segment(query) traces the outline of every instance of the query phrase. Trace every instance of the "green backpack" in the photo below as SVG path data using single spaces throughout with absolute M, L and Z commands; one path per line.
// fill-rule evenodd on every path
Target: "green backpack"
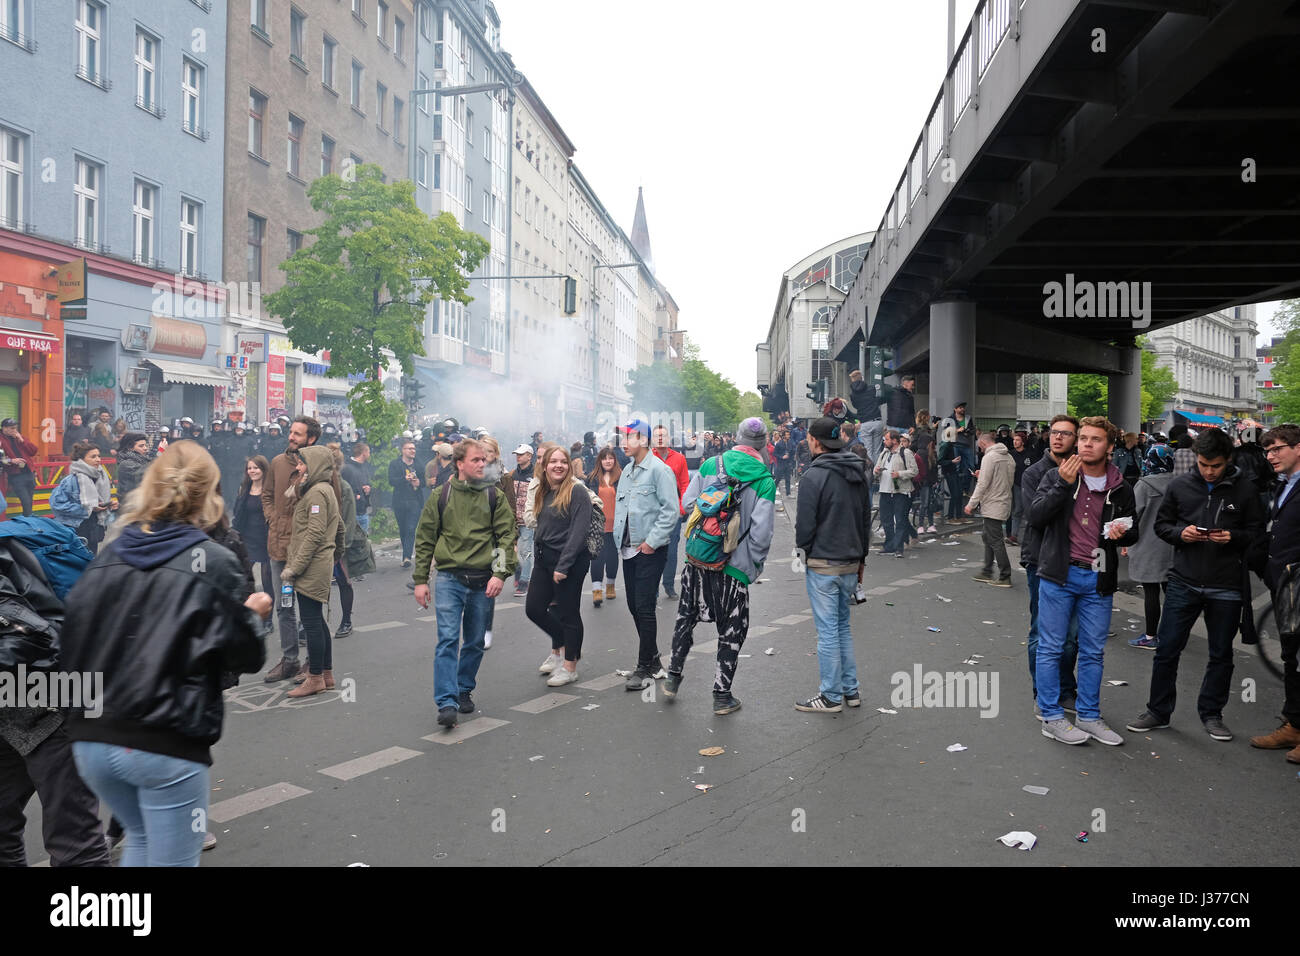
M 697 567 L 709 570 L 719 570 L 727 565 L 731 555 L 750 531 L 740 534 L 741 494 L 752 482 L 740 482 L 726 474 L 721 454 L 714 457 L 716 464 L 716 472 L 695 502 L 685 530 L 685 559 Z

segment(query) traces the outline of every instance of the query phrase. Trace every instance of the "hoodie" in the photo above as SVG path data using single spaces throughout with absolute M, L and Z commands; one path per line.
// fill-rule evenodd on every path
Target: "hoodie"
M 814 459 L 801 480 L 797 502 L 795 541 L 805 558 L 825 559 L 837 564 L 856 564 L 864 561 L 869 547 L 870 493 L 863 461 L 848 449 L 820 454 Z
M 338 499 L 332 486 L 333 458 L 329 449 L 318 445 L 301 447 L 298 454 L 307 465 L 307 476 L 289 491 L 293 501 L 292 530 L 288 544 L 286 564 L 281 576 L 283 582 L 292 584 L 296 592 L 323 603 L 328 603 L 335 561 L 343 556 L 345 545 L 345 530 L 342 523 Z
M 164 564 L 185 550 L 208 540 L 208 536 L 196 526 L 186 523 L 155 524 L 148 533 L 136 525 L 130 525 L 123 530 L 112 546 L 117 555 L 127 564 L 139 570 L 151 570 Z
M 746 586 L 759 578 L 769 552 L 774 529 L 774 509 L 776 484 L 768 468 L 755 454 L 738 447 L 721 454 L 722 466 L 727 475 L 743 483 L 750 483 L 740 494 L 741 539 L 736 549 L 730 556 L 724 572 Z M 683 509 L 691 509 L 699 496 L 717 474 L 718 455 L 701 460 L 699 469 L 692 475 L 682 499 Z

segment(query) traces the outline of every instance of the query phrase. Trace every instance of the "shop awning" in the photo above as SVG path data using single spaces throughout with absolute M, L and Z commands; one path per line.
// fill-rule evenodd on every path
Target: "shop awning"
M 1217 416 L 1187 411 L 1175 410 L 1175 414 L 1182 416 L 1189 422 L 1195 424 L 1203 424 L 1221 426 L 1225 424 L 1224 418 Z
M 157 359 L 145 359 L 146 364 L 153 366 L 161 371 L 165 382 L 209 386 L 228 386 L 232 384 L 230 377 L 223 370 L 189 363 L 175 362 Z

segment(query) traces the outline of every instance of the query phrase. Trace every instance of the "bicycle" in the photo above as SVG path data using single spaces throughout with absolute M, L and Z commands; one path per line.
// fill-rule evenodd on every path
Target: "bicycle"
M 1271 598 L 1258 612 L 1255 619 L 1255 625 L 1259 640 L 1255 647 L 1256 653 L 1264 667 L 1275 677 L 1281 680 L 1284 675 L 1281 654 L 1280 636 L 1277 627 Z

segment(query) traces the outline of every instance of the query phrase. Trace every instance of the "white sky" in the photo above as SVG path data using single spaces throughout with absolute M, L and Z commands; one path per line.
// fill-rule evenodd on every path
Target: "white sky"
M 765 339 L 783 271 L 821 247 L 877 226 L 941 85 L 946 59 L 946 0 L 804 0 L 796 4 L 766 0 L 493 0 L 502 20 L 502 42 L 576 146 L 575 161 L 613 217 L 630 236 L 638 186 L 643 187 L 656 273 L 681 307 L 679 324 L 701 348 L 703 359 L 745 391 L 755 389 L 755 345 Z M 975 0 L 956 0 L 958 40 L 975 7 Z M 1266 333 L 1272 307 L 1259 307 L 1260 333 Z

